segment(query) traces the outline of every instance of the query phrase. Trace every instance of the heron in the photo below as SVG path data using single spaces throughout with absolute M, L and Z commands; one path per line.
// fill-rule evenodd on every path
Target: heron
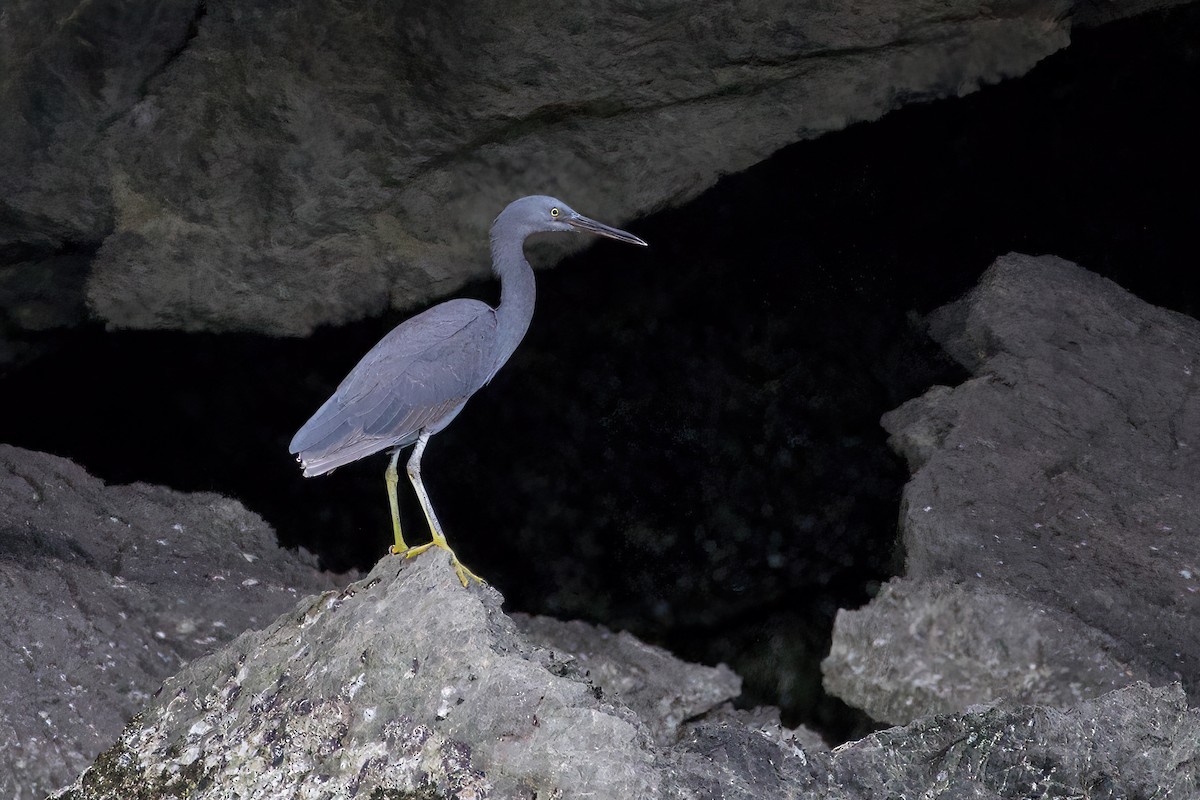
M 633 234 L 589 219 L 554 197 L 535 195 L 514 200 L 495 218 L 490 231 L 492 269 L 500 284 L 500 302 L 495 308 L 476 300 L 459 298 L 443 302 L 402 322 L 367 352 L 330 397 L 296 433 L 288 449 L 296 455 L 305 477 L 317 476 L 381 451 L 391 452 L 385 475 L 395 542 L 388 551 L 411 558 L 435 546 L 448 552 L 459 581 L 467 588 L 470 580 L 485 583 L 460 562 L 448 543 L 421 478 L 421 460 L 430 438 L 447 427 L 462 410 L 468 400 L 491 380 L 518 347 L 530 324 L 535 304 L 535 277 L 523 249 L 530 235 L 553 232 L 585 232 L 640 246 L 648 244 Z M 427 521 L 432 541 L 412 548 L 402 535 L 397 495 L 399 454 L 410 445 L 414 446 L 407 463 L 407 473 Z

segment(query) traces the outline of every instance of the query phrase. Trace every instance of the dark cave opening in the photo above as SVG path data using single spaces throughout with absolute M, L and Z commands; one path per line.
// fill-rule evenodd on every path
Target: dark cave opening
M 792 146 L 744 173 L 729 176 L 692 203 L 623 225 L 652 243 L 646 253 L 603 242 L 539 275 L 539 306 L 529 335 L 511 362 L 428 449 L 424 476 L 459 555 L 505 594 L 509 610 L 581 618 L 628 630 L 694 661 L 727 661 L 747 680 L 745 702 L 778 705 L 789 723 L 808 723 L 837 741 L 863 729 L 864 720 L 821 691 L 819 670 L 836 610 L 859 606 L 897 569 L 895 516 L 907 469 L 888 449 L 878 416 L 937 383 L 957 383 L 964 375 L 922 333 L 918 316 L 966 291 L 995 257 L 1010 250 L 1056 254 L 1103 274 L 1150 302 L 1196 316 L 1200 311 L 1194 252 L 1200 170 L 1200 7 L 1192 6 L 1089 30 L 1026 76 L 955 100 L 905 108 L 879 121 Z M 70 457 L 109 482 L 143 481 L 234 496 L 268 519 L 286 545 L 313 549 L 330 569 L 369 568 L 391 540 L 380 456 L 318 480 L 303 480 L 286 450 L 289 438 L 365 350 L 407 314 L 393 313 L 295 341 L 258 336 L 76 330 L 42 358 L 4 377 L 0 441 Z M 403 518 L 417 540 L 423 520 L 407 494 Z M 493 300 L 494 287 L 483 283 L 465 292 Z

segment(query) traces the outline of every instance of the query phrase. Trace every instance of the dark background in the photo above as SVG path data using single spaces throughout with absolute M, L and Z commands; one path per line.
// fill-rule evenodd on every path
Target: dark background
M 623 225 L 652 244 L 646 251 L 604 241 L 539 276 L 538 308 L 528 337 L 508 366 L 428 448 L 423 475 L 461 559 L 505 594 L 508 609 L 586 619 L 626 629 L 694 660 L 729 663 L 748 680 L 744 702 L 780 705 L 789 723 L 806 722 L 838 740 L 862 730 L 863 718 L 821 692 L 819 669 L 836 609 L 860 606 L 902 563 L 895 548 L 898 501 L 908 470 L 887 447 L 878 416 L 937 383 L 957 383 L 966 375 L 925 338 L 919 316 L 967 290 L 995 257 L 1009 251 L 1057 254 L 1113 279 L 1149 302 L 1198 316 L 1197 223 L 1200 219 L 1200 7 L 1192 6 L 1077 33 L 1076 42 L 1027 75 L 958 100 L 931 103 L 788 148 L 683 206 Z M 257 336 L 77 330 L 48 342 L 44 355 L 0 378 L 0 441 L 68 456 L 109 482 L 143 481 L 234 496 L 268 519 L 286 546 L 314 550 L 330 570 L 367 569 L 392 541 L 380 457 L 305 481 L 287 451 L 288 440 L 368 347 L 408 314 L 390 314 L 297 341 Z M 425 539 L 423 519 L 408 495 L 403 512 L 411 541 Z M 495 302 L 496 286 L 484 283 L 463 293 Z

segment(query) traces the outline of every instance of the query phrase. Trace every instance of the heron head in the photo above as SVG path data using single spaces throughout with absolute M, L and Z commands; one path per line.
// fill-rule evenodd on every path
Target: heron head
M 507 219 L 511 219 L 511 225 L 520 229 L 527 235 L 543 232 L 586 232 L 641 246 L 647 246 L 646 242 L 630 233 L 598 222 L 580 214 L 558 199 L 541 194 L 522 198 L 510 204 L 495 222 L 498 226 Z

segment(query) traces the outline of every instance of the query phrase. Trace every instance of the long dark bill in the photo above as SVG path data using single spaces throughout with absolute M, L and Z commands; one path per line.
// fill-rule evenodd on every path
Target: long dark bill
M 648 246 L 646 242 L 631 233 L 606 225 L 581 215 L 576 214 L 565 220 L 576 229 L 624 242 L 644 246 Z

